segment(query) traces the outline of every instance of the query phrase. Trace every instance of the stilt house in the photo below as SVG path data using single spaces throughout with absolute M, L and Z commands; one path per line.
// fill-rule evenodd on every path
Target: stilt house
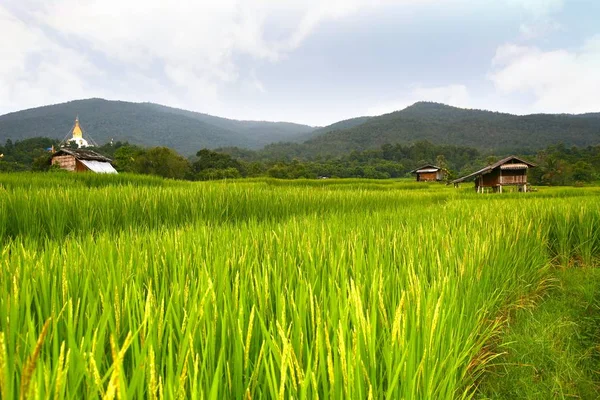
M 444 169 L 437 166 L 428 164 L 414 170 L 410 172 L 416 175 L 416 182 L 435 181 L 442 181 L 446 178 L 447 174 L 447 170 Z
M 475 186 L 475 190 L 479 193 L 483 193 L 488 188 L 495 192 L 502 192 L 503 186 L 515 186 L 520 191 L 526 192 L 528 183 L 527 180 L 527 170 L 536 166 L 531 163 L 514 156 L 509 156 L 493 164 L 473 173 L 455 180 L 452 182 L 455 187 L 462 182 L 474 180 Z

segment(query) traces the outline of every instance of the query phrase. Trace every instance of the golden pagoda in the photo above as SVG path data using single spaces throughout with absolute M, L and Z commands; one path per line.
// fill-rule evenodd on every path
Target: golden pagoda
M 77 144 L 79 148 L 84 147 L 88 147 L 89 145 L 87 141 L 83 138 L 83 130 L 82 130 L 80 125 L 78 116 L 77 115 L 75 122 L 75 123 L 71 131 L 72 138 L 68 140 L 70 141 L 68 142 L 73 142 Z
M 72 131 L 72 135 L 73 139 L 80 138 L 82 139 L 83 137 L 83 133 L 80 126 L 78 117 L 77 115 L 75 122 L 75 124 Z

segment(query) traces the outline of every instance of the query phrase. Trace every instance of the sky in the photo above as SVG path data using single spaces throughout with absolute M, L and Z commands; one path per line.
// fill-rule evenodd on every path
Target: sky
M 517 114 L 600 112 L 600 0 L 169 0 L 0 0 L 0 114 L 78 99 L 97 97 L 113 100 L 156 103 L 235 119 L 285 121 L 321 126 L 352 117 L 382 114 L 402 109 L 418 101 L 435 101 L 459 107 L 493 110 Z

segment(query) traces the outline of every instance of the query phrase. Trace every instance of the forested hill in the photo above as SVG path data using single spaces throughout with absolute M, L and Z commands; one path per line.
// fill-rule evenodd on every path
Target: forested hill
M 360 117 L 346 120 L 321 128 L 282 122 L 239 121 L 148 103 L 134 103 L 96 99 L 88 99 L 27 110 L 0 116 L 0 143 L 36 137 L 63 139 L 72 126 L 75 116 L 79 115 L 83 128 L 100 144 L 113 140 L 147 146 L 168 146 L 185 155 L 191 155 L 202 148 L 217 148 L 260 149 L 264 159 L 296 158 L 307 159 L 325 155 L 338 156 L 352 152 L 378 148 L 384 144 L 409 144 L 425 140 L 437 145 L 450 145 L 472 147 L 486 153 L 518 153 L 538 150 L 559 142 L 567 146 L 577 145 L 581 147 L 600 144 L 600 113 L 575 115 L 561 114 L 542 114 L 521 116 L 487 111 L 462 109 L 435 103 L 419 102 L 403 110 L 375 117 Z
M 363 116 L 340 121 L 324 127 L 317 128 L 312 131 L 300 136 L 300 138 L 304 138 L 306 140 L 313 138 L 328 132 L 342 130 L 352 128 L 363 124 L 373 117 Z
M 308 158 L 318 155 L 340 155 L 372 148 L 379 148 L 382 144 L 395 143 L 409 144 L 421 140 L 427 140 L 436 144 L 447 144 L 473 147 L 485 152 L 505 153 L 537 150 L 556 143 L 563 143 L 568 146 L 574 145 L 583 146 L 600 144 L 600 113 L 575 115 L 563 114 L 541 114 L 521 116 L 487 111 L 462 109 L 437 103 L 419 102 L 403 110 L 367 119 L 361 124 L 347 128 L 329 130 L 306 141 L 301 145 L 278 144 L 267 147 L 270 153 L 283 153 L 285 147 L 293 149 L 297 156 Z
M 14 141 L 35 137 L 46 137 L 63 139 L 72 127 L 75 118 L 78 114 L 83 128 L 99 145 L 111 140 L 129 142 L 146 146 L 168 146 L 184 154 L 192 154 L 201 148 L 213 148 L 225 146 L 237 146 L 247 148 L 259 148 L 269 143 L 281 141 L 297 141 L 305 138 L 305 134 L 313 131 L 314 127 L 283 122 L 237 121 L 163 106 L 150 103 L 135 103 L 97 99 L 87 99 L 21 111 L 0 116 L 0 143 L 5 142 L 7 138 Z

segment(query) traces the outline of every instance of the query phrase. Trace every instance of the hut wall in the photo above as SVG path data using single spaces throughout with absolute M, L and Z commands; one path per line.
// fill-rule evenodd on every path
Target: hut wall
M 82 172 L 89 171 L 89 170 L 83 163 L 78 160 L 76 160 L 76 164 L 75 171 L 78 172 Z
M 429 173 L 421 173 L 417 174 L 418 176 L 418 180 L 421 181 L 436 181 L 436 172 L 433 172 Z
M 521 169 L 519 170 L 502 170 L 502 175 L 500 179 L 500 184 L 505 185 L 522 185 L 527 183 L 527 169 Z
M 481 178 L 481 182 L 480 186 L 489 187 L 494 187 L 498 185 L 499 183 L 499 169 L 496 169 L 487 174 L 482 175 Z
M 52 158 L 52 165 L 59 165 L 61 169 L 67 170 L 70 171 L 75 171 L 76 167 L 77 161 L 74 156 L 70 155 L 62 155 L 60 156 L 56 156 Z

